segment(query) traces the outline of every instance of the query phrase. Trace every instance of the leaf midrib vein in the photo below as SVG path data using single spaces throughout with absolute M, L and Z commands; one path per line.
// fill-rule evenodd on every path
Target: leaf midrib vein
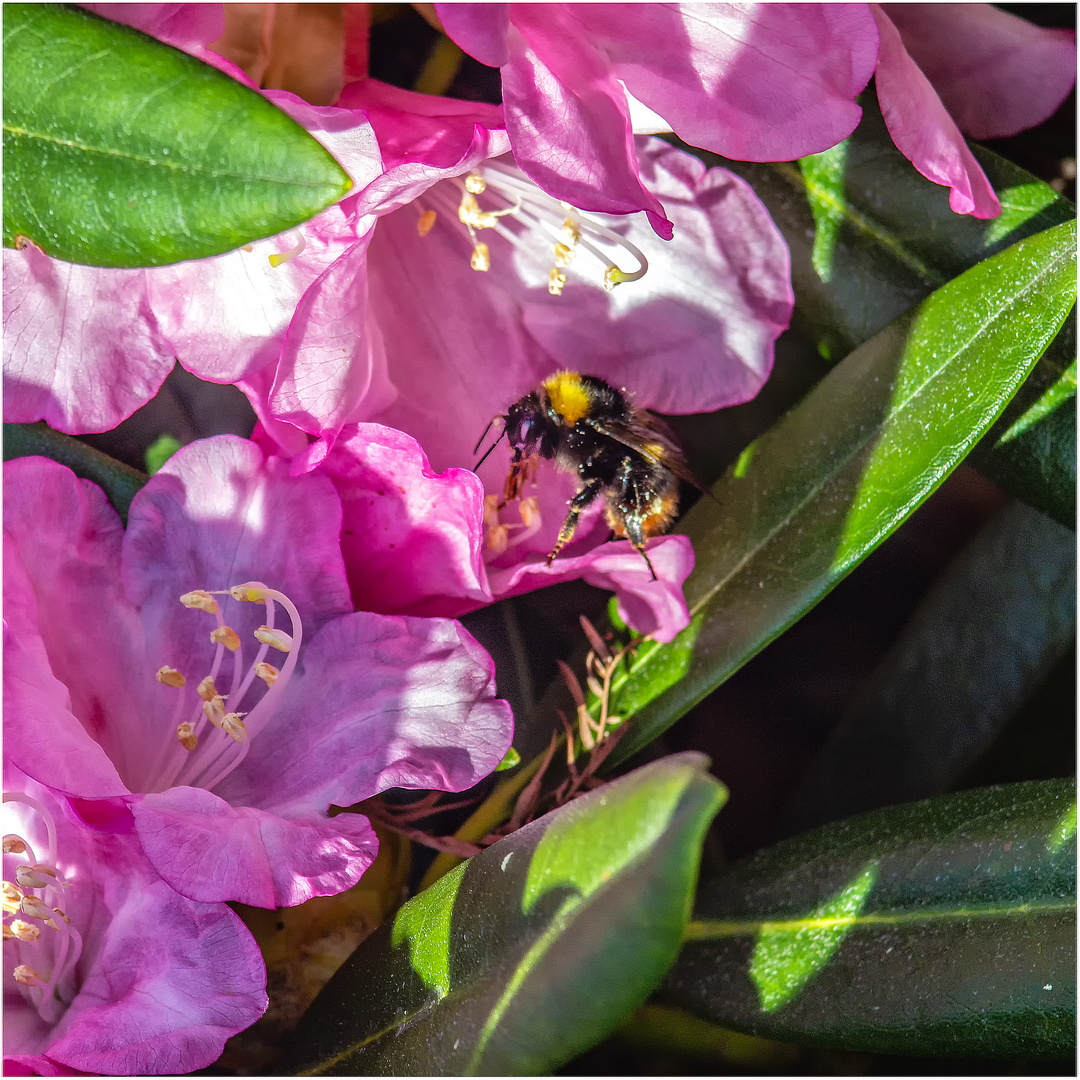
M 802 919 L 774 920 L 693 920 L 688 924 L 684 941 L 705 941 L 770 932 L 793 933 L 804 931 L 826 931 L 844 928 L 881 925 L 889 926 L 948 919 L 962 919 L 1016 917 L 1076 911 L 1075 899 L 1060 901 L 1033 902 L 1013 905 L 979 905 L 967 908 L 877 912 L 868 914 Z
M 140 163 L 144 165 L 197 175 L 238 180 L 245 182 L 260 182 L 291 187 L 301 187 L 319 190 L 328 186 L 327 182 L 294 180 L 260 174 L 242 174 L 222 169 L 191 164 L 176 160 L 166 160 L 147 157 L 127 151 L 93 146 L 73 139 L 65 139 L 20 127 L 4 122 L 3 127 L 5 132 L 92 154 Z

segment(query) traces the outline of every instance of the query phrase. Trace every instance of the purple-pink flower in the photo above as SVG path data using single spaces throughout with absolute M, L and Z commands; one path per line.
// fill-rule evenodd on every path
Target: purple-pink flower
M 240 438 L 218 437 L 184 448 L 135 496 L 126 531 L 98 488 L 44 458 L 19 459 L 5 465 L 5 666 L 6 752 L 18 768 L 67 799 L 88 826 L 110 832 L 133 831 L 153 867 L 170 886 L 194 901 L 234 900 L 265 907 L 290 905 L 351 887 L 372 861 L 378 844 L 368 820 L 355 812 L 328 816 L 331 805 L 347 806 L 393 786 L 447 790 L 466 789 L 494 769 L 511 743 L 511 711 L 495 694 L 491 660 L 459 623 L 353 611 L 341 552 L 342 504 L 327 477 L 288 475 L 288 465 Z
M 3 886 L 4 1074 L 178 1074 L 210 1066 L 220 1054 L 227 1038 L 255 1023 L 267 1006 L 265 969 L 256 943 L 237 915 L 224 904 L 193 901 L 172 890 L 150 865 L 134 832 L 95 832 L 71 820 L 63 799 L 16 768 L 4 755 L 4 881 Z M 32 729 L 35 717 L 26 715 L 17 722 Z

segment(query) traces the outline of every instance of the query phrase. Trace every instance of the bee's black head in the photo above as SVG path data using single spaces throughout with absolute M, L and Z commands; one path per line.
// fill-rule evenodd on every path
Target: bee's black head
M 541 438 L 545 420 L 538 394 L 533 392 L 520 399 L 511 406 L 507 412 L 505 433 L 510 447 L 526 456 L 535 453 Z

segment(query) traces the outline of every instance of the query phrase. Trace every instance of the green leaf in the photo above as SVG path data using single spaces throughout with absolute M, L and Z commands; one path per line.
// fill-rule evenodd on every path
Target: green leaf
M 180 441 L 170 434 L 164 433 L 159 436 L 146 450 L 144 454 L 147 474 L 153 477 L 166 463 L 181 447 Z
M 745 451 L 733 468 L 687 515 L 681 527 L 694 543 L 697 563 L 684 588 L 693 623 L 670 647 L 651 643 L 639 650 L 625 682 L 618 687 L 612 711 L 626 718 L 628 699 L 640 710 L 610 759 L 614 764 L 642 748 L 809 609 L 924 501 L 995 420 L 1055 334 L 1075 300 L 1075 221 L 1029 238 L 962 274 L 847 357 L 792 411 Z M 685 676 L 667 689 L 671 654 L 692 649 Z
M 512 745 L 502 760 L 496 768 L 496 772 L 504 771 L 515 768 L 521 763 L 521 757 L 518 751 Z
M 1013 501 L 987 522 L 935 583 L 853 706 L 842 717 L 795 792 L 783 826 L 791 833 L 883 805 L 955 791 L 968 771 L 1071 647 L 1076 633 L 1076 534 L 1020 501 Z
M 292 1039 L 288 1070 L 309 1074 L 447 1075 L 546 1074 L 590 1047 L 625 1020 L 657 986 L 677 954 L 691 908 L 704 832 L 726 796 L 699 754 L 681 754 L 658 761 L 538 819 L 459 866 L 401 908 L 393 922 L 363 943 L 321 992 Z
M 749 180 L 787 240 L 791 253 L 796 309 L 793 325 L 812 339 L 826 359 L 840 359 L 931 292 L 981 260 L 1024 238 L 1075 217 L 1075 207 L 1050 187 L 998 155 L 974 145 L 971 149 L 1000 197 L 1003 215 L 989 222 L 950 211 L 948 189 L 924 179 L 894 146 L 871 94 L 863 99 L 864 118 L 852 137 L 825 153 L 796 162 L 754 163 L 731 161 L 697 151 L 708 164 L 720 164 Z M 1075 379 L 1060 381 L 1076 358 L 1074 329 L 1052 344 L 1019 398 L 1031 408 L 1051 387 L 1058 402 L 1065 390 L 1072 400 L 1062 409 L 1052 410 L 1048 401 L 1026 437 L 1005 449 L 998 441 L 1019 413 L 1006 416 L 978 449 L 975 463 L 1012 492 L 1071 527 L 1075 522 Z
M 18 247 L 24 237 L 53 257 L 103 267 L 156 266 L 218 254 L 295 226 L 343 196 L 352 185 L 346 173 L 314 138 L 266 99 L 212 67 L 139 32 L 76 8 L 47 4 L 5 4 L 3 11 L 4 41 L 4 245 Z
M 148 476 L 73 437 L 52 430 L 45 423 L 25 424 L 4 423 L 3 428 L 3 457 L 5 461 L 24 456 L 44 456 L 65 465 L 81 478 L 93 481 L 103 489 L 109 501 L 118 512 L 125 525 L 130 504 L 135 495 L 147 482 Z
M 702 883 L 686 947 L 658 995 L 659 1002 L 678 1006 L 725 1027 L 786 1041 L 889 1053 L 1057 1057 L 1072 1055 L 1075 1042 L 1075 783 L 1056 779 L 975 790 L 883 810 L 830 825 L 770 848 Z

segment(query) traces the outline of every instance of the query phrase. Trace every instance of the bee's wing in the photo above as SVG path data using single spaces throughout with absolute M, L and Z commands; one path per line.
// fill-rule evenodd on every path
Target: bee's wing
M 678 437 L 666 423 L 644 409 L 634 409 L 628 423 L 589 421 L 596 430 L 633 450 L 650 460 L 667 468 L 678 477 L 700 490 L 705 490 L 691 472 Z

